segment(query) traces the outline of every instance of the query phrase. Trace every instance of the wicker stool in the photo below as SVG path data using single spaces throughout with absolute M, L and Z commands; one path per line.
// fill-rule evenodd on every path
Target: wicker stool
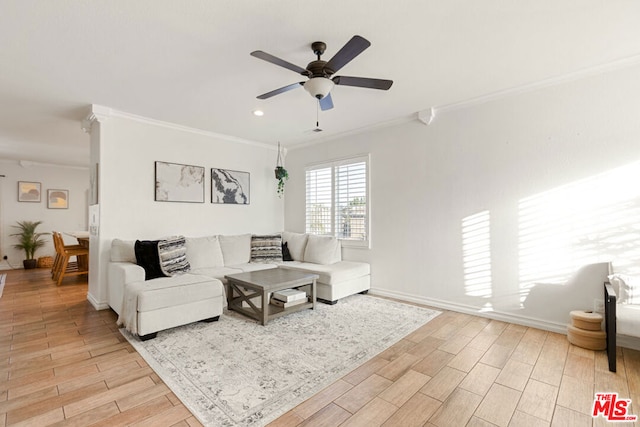
M 589 311 L 583 311 L 578 310 L 570 312 L 572 324 L 567 326 L 568 332 L 567 337 L 570 343 L 580 347 L 592 350 L 604 350 L 606 347 L 606 336 L 605 332 L 601 330 L 601 325 L 603 318 L 601 314 Z

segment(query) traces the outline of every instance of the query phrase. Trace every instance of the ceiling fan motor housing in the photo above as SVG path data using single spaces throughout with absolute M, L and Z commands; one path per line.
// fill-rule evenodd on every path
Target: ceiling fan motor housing
M 309 63 L 306 68 L 307 73 L 309 80 L 304 83 L 304 87 L 314 98 L 321 99 L 328 95 L 334 86 L 334 82 L 329 78 L 334 71 L 325 68 L 327 61 L 320 60 L 320 54 L 321 56 L 327 46 L 322 42 L 313 42 L 312 48 L 318 59 Z

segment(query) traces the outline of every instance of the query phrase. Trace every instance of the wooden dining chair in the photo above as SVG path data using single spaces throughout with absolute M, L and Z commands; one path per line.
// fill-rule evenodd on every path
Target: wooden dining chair
M 58 249 L 58 243 L 62 242 L 63 246 L 68 249 L 79 249 L 83 247 L 79 245 L 64 245 L 64 240 L 60 232 L 52 231 L 53 240 L 54 248 L 56 252 L 53 264 L 51 270 L 51 275 L 52 279 L 57 280 L 57 275 L 63 258 L 60 253 Z
M 65 245 L 62 236 L 59 232 L 53 232 L 53 238 L 56 251 L 56 259 L 54 262 L 54 267 L 53 278 L 59 287 L 64 277 L 84 274 L 88 274 L 88 263 L 89 249 L 78 245 Z M 72 256 L 76 258 L 75 262 L 71 260 Z M 85 257 L 83 261 L 82 257 Z

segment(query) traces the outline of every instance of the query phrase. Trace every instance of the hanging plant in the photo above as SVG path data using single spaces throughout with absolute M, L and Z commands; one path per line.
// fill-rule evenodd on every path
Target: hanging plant
M 282 158 L 281 154 L 280 143 L 278 143 L 278 150 L 277 165 L 274 171 L 276 180 L 278 180 L 277 189 L 277 193 L 280 198 L 284 193 L 284 189 L 285 181 L 289 179 L 288 171 L 283 167 L 282 162 Z

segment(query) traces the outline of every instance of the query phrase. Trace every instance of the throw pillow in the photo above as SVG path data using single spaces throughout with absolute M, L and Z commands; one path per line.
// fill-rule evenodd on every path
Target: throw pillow
M 219 239 L 225 266 L 229 266 L 245 264 L 250 262 L 251 254 L 251 234 L 244 234 L 242 235 L 220 235 Z
M 159 241 L 145 241 L 135 240 L 134 248 L 137 264 L 141 266 L 145 271 L 145 280 L 149 280 L 165 276 L 160 266 L 160 260 L 158 252 L 158 245 Z
M 190 265 L 192 270 L 211 268 L 215 268 L 224 266 L 223 256 L 218 236 L 204 236 L 202 237 L 192 237 L 186 238 L 187 259 Z
M 158 246 L 158 252 L 160 263 L 160 268 L 165 276 L 171 276 L 187 272 L 190 270 L 190 265 L 187 260 L 185 240 L 184 236 L 177 236 L 159 241 Z
M 319 264 L 326 265 L 333 264 L 341 260 L 341 246 L 339 240 L 332 236 L 309 235 L 304 255 L 304 261 Z
M 285 230 L 282 235 L 283 240 L 288 244 L 288 248 L 290 252 L 292 260 L 297 261 L 304 261 L 304 256 L 305 250 L 307 243 L 307 239 L 308 235 L 303 233 L 286 232 Z
M 134 241 L 127 241 L 119 239 L 114 239 L 111 245 L 110 258 L 112 262 L 127 262 L 136 263 L 136 258 L 134 248 Z
M 282 245 L 282 260 L 285 261 L 293 261 L 293 259 L 290 253 L 287 242 L 283 242 Z
M 251 256 L 250 261 L 256 263 L 275 263 L 283 261 L 282 244 L 282 239 L 280 234 L 275 234 L 273 235 L 253 235 L 251 239 Z

